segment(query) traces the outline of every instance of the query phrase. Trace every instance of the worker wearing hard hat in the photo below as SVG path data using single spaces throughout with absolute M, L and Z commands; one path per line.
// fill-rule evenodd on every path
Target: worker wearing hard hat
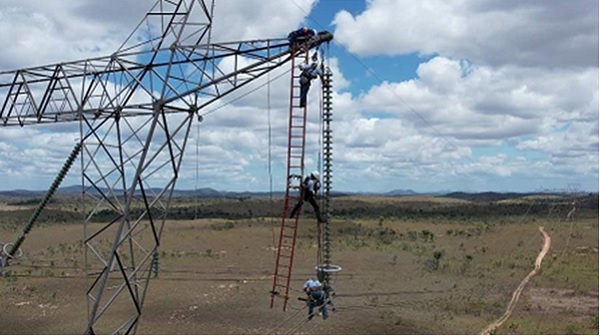
M 323 73 L 322 68 L 318 65 L 317 61 L 316 52 L 310 64 L 303 64 L 299 65 L 301 72 L 299 81 L 300 85 L 300 101 L 299 106 L 302 108 L 306 107 L 307 97 L 311 84 L 312 80 L 318 77 L 322 77 Z
M 288 40 L 290 44 L 291 47 L 295 46 L 298 43 L 306 42 L 307 41 L 312 37 L 316 36 L 317 34 L 317 30 L 306 27 L 302 27 L 293 31 L 288 34 Z
M 301 185 L 301 197 L 299 201 L 293 209 L 290 214 L 290 218 L 295 217 L 298 212 L 305 201 L 309 202 L 312 206 L 315 212 L 317 219 L 320 224 L 324 222 L 321 216 L 320 210 L 318 204 L 316 200 L 316 196 L 320 188 L 319 171 L 313 171 L 310 175 L 305 178 Z
M 308 320 L 312 319 L 315 314 L 314 309 L 317 308 L 317 312 L 322 314 L 323 319 L 327 319 L 328 317 L 326 294 L 320 281 L 315 279 L 310 278 L 303 286 L 303 291 L 307 294 L 308 316 Z

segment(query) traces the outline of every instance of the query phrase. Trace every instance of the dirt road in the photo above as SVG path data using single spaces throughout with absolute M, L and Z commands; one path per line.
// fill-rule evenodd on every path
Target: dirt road
M 539 230 L 544 238 L 544 242 L 541 250 L 535 262 L 535 266 L 533 270 L 524 278 L 517 288 L 513 293 L 512 298 L 504 314 L 496 321 L 485 328 L 480 334 L 488 335 L 503 324 L 510 316 L 516 305 L 522 292 L 526 285 L 532 277 L 536 275 L 541 268 L 541 266 L 543 259 L 549 250 L 551 243 L 551 238 L 544 230 L 540 225 Z

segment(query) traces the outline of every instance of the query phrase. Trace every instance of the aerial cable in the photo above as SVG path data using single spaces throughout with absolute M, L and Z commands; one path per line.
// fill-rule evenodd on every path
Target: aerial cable
M 271 106 L 270 95 L 271 97 L 270 88 L 270 74 L 267 74 L 267 108 L 268 130 L 268 168 L 269 178 L 270 198 L 271 202 L 273 198 L 273 185 L 272 164 L 272 133 L 271 110 Z
M 273 203 L 273 185 L 272 162 L 272 129 L 271 110 L 271 106 L 270 73 L 267 73 L 267 111 L 268 133 L 268 163 L 269 185 L 269 201 L 272 206 Z M 269 216 L 271 217 L 270 222 L 271 222 L 272 240 L 273 247 L 277 246 L 276 245 L 275 222 L 273 216 Z M 275 261 L 277 257 L 277 250 L 274 247 L 273 251 Z
M 267 111 L 268 133 L 268 167 L 270 195 L 270 201 L 274 200 L 273 199 L 273 185 L 272 162 L 272 132 L 271 109 L 271 95 L 270 82 L 271 84 L 270 71 L 267 75 L 267 83 L 266 81 L 267 89 Z
M 293 334 L 299 329 L 307 323 L 310 321 L 307 319 L 302 319 L 299 323 L 294 326 L 289 330 L 285 333 L 283 334 L 287 335 L 291 335 Z
M 287 335 L 295 334 L 298 329 L 306 324 L 311 321 L 308 319 L 302 319 L 300 322 L 285 333 Z M 328 300 L 324 300 L 326 301 L 322 305 L 316 306 L 314 307 L 314 311 L 313 312 L 310 316 L 311 318 L 319 314 L 320 309 L 322 308 L 328 304 Z M 329 312 L 330 316 L 333 312 Z M 314 329 L 314 328 L 315 327 L 311 328 Z M 313 333 L 308 333 L 311 334 Z
M 304 309 L 304 307 L 299 307 L 301 308 L 296 308 L 296 311 L 287 318 L 282 321 L 273 327 L 272 327 L 265 333 L 266 335 L 277 334 L 275 331 L 291 320 L 296 317 L 297 317 L 298 313 L 302 312 Z

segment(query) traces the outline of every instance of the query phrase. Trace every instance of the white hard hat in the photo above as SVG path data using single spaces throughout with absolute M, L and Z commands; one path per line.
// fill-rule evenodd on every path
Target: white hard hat
M 314 171 L 310 174 L 317 179 L 320 179 L 320 175 L 318 171 Z

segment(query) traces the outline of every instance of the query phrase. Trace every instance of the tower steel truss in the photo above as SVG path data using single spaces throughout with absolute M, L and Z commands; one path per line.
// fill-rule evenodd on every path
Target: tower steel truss
M 19 126 L 64 122 L 79 122 L 80 134 L 83 197 L 86 204 L 84 226 L 85 264 L 89 280 L 87 333 L 135 333 L 139 321 L 151 273 L 152 258 L 158 247 L 192 123 L 198 112 L 208 105 L 286 63 L 294 56 L 284 39 L 271 39 L 218 43 L 211 41 L 213 1 L 197 0 L 158 0 L 133 32 L 116 52 L 108 56 L 8 71 L 0 72 L 0 126 Z M 311 48 L 321 41 L 311 41 Z

